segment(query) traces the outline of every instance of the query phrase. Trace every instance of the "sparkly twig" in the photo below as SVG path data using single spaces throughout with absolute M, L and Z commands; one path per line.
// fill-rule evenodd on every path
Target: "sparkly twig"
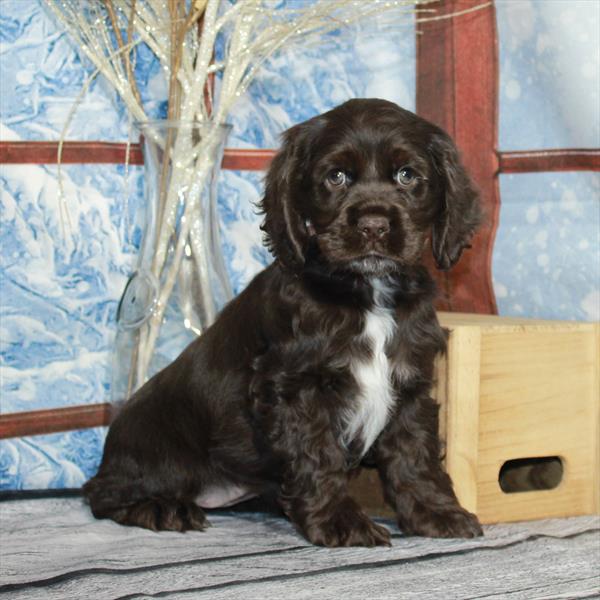
M 131 378 L 132 386 L 137 387 L 145 380 L 166 308 L 179 273 L 183 254 L 191 252 L 208 318 L 213 319 L 217 310 L 211 295 L 201 202 L 202 187 L 208 182 L 213 165 L 213 150 L 219 142 L 219 130 L 236 102 L 254 79 L 262 64 L 278 50 L 299 41 L 305 44 L 321 38 L 326 33 L 348 27 L 395 9 L 395 18 L 388 25 L 398 26 L 401 16 L 409 15 L 412 20 L 417 10 L 427 10 L 433 0 L 329 0 L 274 9 L 266 0 L 238 0 L 233 4 L 223 0 L 192 0 L 188 5 L 181 0 L 105 0 L 101 3 L 81 4 L 79 0 L 44 0 L 96 69 L 92 77 L 101 73 L 117 92 L 134 118 L 140 121 L 147 120 L 132 65 L 131 50 L 143 42 L 159 61 L 168 81 L 168 118 L 202 125 L 200 140 L 193 138 L 200 130 L 187 127 L 167 131 L 163 137 L 158 132 L 146 131 L 162 147 L 163 155 L 156 236 L 151 271 L 160 283 L 157 300 L 148 324 L 140 329 L 135 354 L 136 373 Z M 215 47 L 220 35 L 227 39 L 224 54 L 215 63 Z M 179 218 L 182 186 L 189 190 Z M 219 73 L 219 84 L 212 93 L 210 82 L 215 73 Z M 126 25 L 127 43 L 122 39 L 121 24 Z M 61 136 L 60 150 L 72 113 Z M 91 78 L 84 86 L 82 94 L 88 89 Z M 416 22 L 429 19 L 417 15 Z

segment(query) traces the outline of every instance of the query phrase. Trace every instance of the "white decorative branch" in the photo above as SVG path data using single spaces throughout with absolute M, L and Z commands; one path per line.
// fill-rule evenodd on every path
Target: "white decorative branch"
M 239 97 L 245 93 L 263 63 L 277 51 L 294 43 L 314 43 L 328 32 L 347 27 L 394 9 L 395 18 L 407 17 L 412 20 L 418 7 L 428 4 L 434 0 L 317 0 L 307 5 L 290 3 L 289 7 L 274 9 L 269 0 L 193 0 L 187 5 L 185 22 L 186 30 L 178 37 L 178 47 L 172 47 L 172 26 L 177 27 L 182 23 L 171 23 L 167 0 L 111 0 L 109 15 L 107 5 L 97 0 L 87 3 L 76 0 L 44 0 L 99 73 L 114 87 L 135 120 L 148 120 L 145 110 L 138 100 L 128 75 L 133 69 L 121 59 L 141 42 L 156 56 L 167 78 L 178 83 L 178 91 L 170 99 L 178 98 L 177 114 L 182 122 L 196 122 L 202 125 L 202 139 L 196 145 L 190 128 L 183 127 L 175 134 L 154 139 L 163 147 L 167 163 L 164 172 L 171 174 L 162 192 L 156 244 L 151 269 L 160 286 L 151 317 L 140 331 L 132 380 L 134 388 L 144 382 L 168 302 L 178 277 L 185 250 L 189 242 L 207 313 L 212 320 L 216 314 L 208 273 L 208 260 L 202 238 L 205 229 L 200 208 L 202 188 L 209 182 L 215 146 L 219 143 L 219 131 Z M 189 188 L 178 227 L 179 191 L 183 184 Z M 212 77 L 219 77 L 210 108 L 205 105 L 205 90 L 212 90 Z M 133 32 L 134 39 L 122 39 L 122 34 L 115 37 L 110 16 L 121 32 Z M 224 56 L 215 61 L 217 40 L 226 40 Z M 177 72 L 171 79 L 171 67 L 177 64 Z M 168 247 L 173 244 L 174 251 L 169 259 Z M 196 25 L 202 13 L 202 30 Z

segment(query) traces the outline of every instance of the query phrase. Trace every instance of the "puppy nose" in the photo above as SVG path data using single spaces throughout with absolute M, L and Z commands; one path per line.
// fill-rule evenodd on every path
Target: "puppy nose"
M 365 215 L 360 217 L 358 221 L 357 226 L 362 235 L 367 238 L 373 240 L 382 238 L 390 231 L 390 223 L 388 218 L 382 215 Z

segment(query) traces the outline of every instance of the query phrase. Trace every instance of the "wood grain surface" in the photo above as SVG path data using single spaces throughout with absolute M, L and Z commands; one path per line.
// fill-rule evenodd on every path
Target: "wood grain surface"
M 112 522 L 94 520 L 80 499 L 1 501 L 2 543 L 0 547 L 0 596 L 13 600 L 91 598 L 95 600 L 154 597 L 228 599 L 355 599 L 376 598 L 381 600 L 414 597 L 427 599 L 476 598 L 537 598 L 559 593 L 571 598 L 597 592 L 600 557 L 594 553 L 600 529 L 600 518 L 582 518 L 486 527 L 484 538 L 468 540 L 436 540 L 403 536 L 390 521 L 381 521 L 392 531 L 392 548 L 361 548 L 329 549 L 310 546 L 285 519 L 261 513 L 211 513 L 212 527 L 205 531 L 182 534 L 150 531 L 119 526 Z

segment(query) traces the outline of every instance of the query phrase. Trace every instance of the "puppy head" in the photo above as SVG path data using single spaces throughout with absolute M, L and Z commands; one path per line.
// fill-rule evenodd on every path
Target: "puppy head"
M 284 135 L 282 148 L 274 159 L 267 175 L 265 193 L 261 207 L 265 215 L 263 226 L 268 247 L 286 268 L 298 270 L 315 254 L 332 268 L 365 274 L 382 275 L 402 267 L 419 264 L 428 238 L 438 269 L 448 269 L 458 261 L 463 248 L 467 246 L 480 220 L 479 198 L 460 161 L 457 150 L 449 136 L 439 128 L 390 102 L 372 99 L 350 100 L 326 113 L 289 129 Z

